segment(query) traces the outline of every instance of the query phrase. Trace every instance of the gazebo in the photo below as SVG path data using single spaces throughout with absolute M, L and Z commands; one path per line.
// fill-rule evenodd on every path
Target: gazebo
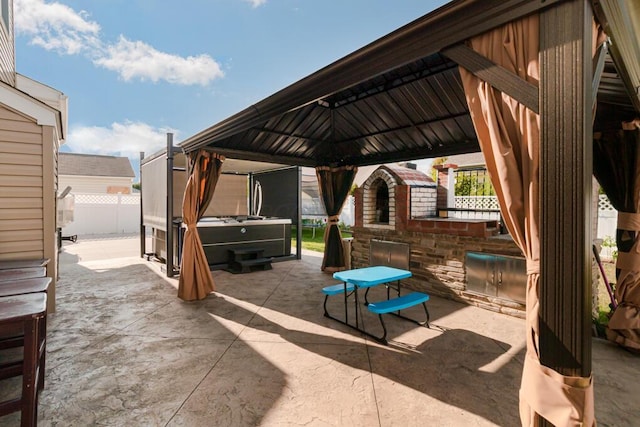
M 337 217 L 358 166 L 482 151 L 498 195 L 507 227 L 527 260 L 527 352 L 521 388 L 521 424 L 535 426 L 541 417 L 556 425 L 590 425 L 594 424 L 591 367 L 591 209 L 594 136 L 620 133 L 621 122 L 631 122 L 640 115 L 640 6 L 633 0 L 456 0 L 385 36 L 234 115 L 184 140 L 180 146 L 192 159 L 194 197 L 188 201 L 197 213 L 214 189 L 222 157 L 316 167 L 329 224 L 323 269 L 331 271 L 344 267 Z M 640 223 L 632 212 L 620 227 L 636 234 Z M 639 271 L 640 256 L 625 257 L 625 268 Z M 615 163 L 621 155 L 605 149 L 598 156 Z M 638 125 L 628 125 L 635 137 L 638 142 Z M 639 175 L 633 161 L 631 177 Z

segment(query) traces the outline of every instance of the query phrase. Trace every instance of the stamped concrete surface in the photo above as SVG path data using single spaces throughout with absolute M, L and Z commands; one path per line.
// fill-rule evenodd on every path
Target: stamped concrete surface
M 176 297 L 177 281 L 163 276 L 159 264 L 140 259 L 138 236 L 86 237 L 75 243 L 65 242 L 60 261 L 60 279 L 57 290 L 57 313 L 49 315 L 46 384 L 40 396 L 39 426 L 495 426 L 518 426 L 518 394 L 524 351 L 524 321 L 440 298 L 432 298 L 428 303 L 432 323 L 429 329 L 391 316 L 387 321 L 390 343 L 386 347 L 324 316 L 322 287 L 337 282 L 320 271 L 321 257 L 305 252 L 302 260 L 275 263 L 271 271 L 234 275 L 220 270 L 213 273 L 218 290 L 203 301 L 185 303 Z M 640 426 L 639 383 L 640 359 L 607 342 L 593 340 L 593 366 L 598 426 Z M 382 332 L 378 318 L 364 309 L 360 320 L 374 335 Z M 345 315 L 341 296 L 330 297 L 327 308 L 336 318 Z M 0 426 L 19 426 L 19 413 L 0 418 Z M 0 397 L 15 391 L 16 381 L 1 383 Z M 384 287 L 373 288 L 369 300 L 384 299 Z M 425 314 L 418 307 L 407 311 L 408 316 L 421 319 Z

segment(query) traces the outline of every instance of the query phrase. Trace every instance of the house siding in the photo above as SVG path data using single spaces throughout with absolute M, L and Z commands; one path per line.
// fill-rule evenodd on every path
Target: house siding
M 13 29 L 13 2 L 9 2 L 8 15 L 9 28 L 6 28 L 2 22 L 0 25 L 0 80 L 12 86 L 16 85 L 15 76 L 15 53 Z
M 43 226 L 43 188 L 42 127 L 37 125 L 34 121 L 7 108 L 0 107 L 0 220 L 2 224 L 0 231 L 0 259 L 14 259 L 38 257 L 44 257 Z
M 57 274 L 57 244 L 55 222 L 55 178 L 58 144 L 53 127 L 37 125 L 34 120 L 18 113 L 0 104 L 0 260 L 46 258 L 50 259 L 46 274 L 53 279 L 53 290 Z M 50 291 L 49 310 L 54 311 L 55 296 Z

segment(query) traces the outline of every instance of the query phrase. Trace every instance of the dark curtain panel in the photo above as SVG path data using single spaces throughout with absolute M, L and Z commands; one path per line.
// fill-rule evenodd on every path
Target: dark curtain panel
M 327 225 L 324 236 L 325 248 L 321 270 L 333 272 L 345 269 L 344 252 L 341 234 L 338 226 L 339 218 L 343 205 L 348 195 L 358 169 L 354 166 L 333 167 L 323 167 L 316 167 L 320 196 L 326 209 L 327 217 Z
M 184 237 L 183 248 L 179 281 L 178 297 L 186 301 L 204 299 L 209 294 L 215 290 L 215 286 L 197 229 L 197 223 L 201 218 L 212 198 L 220 175 L 224 157 L 201 149 L 190 157 L 192 170 L 186 186 L 183 202 L 183 221 L 187 228 Z
M 614 207 L 618 210 L 618 219 L 616 237 L 618 256 L 616 263 L 616 280 L 615 297 L 618 304 L 608 323 L 607 335 L 608 339 L 636 352 L 640 352 L 640 176 L 640 118 L 630 123 L 624 123 L 621 130 L 594 136 L 594 174 Z

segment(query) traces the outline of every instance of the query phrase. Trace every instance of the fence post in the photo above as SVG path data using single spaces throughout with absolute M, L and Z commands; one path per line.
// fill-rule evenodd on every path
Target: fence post
M 118 192 L 117 194 L 116 215 L 116 234 L 119 234 L 121 229 L 120 224 L 120 220 L 122 205 L 122 193 Z

